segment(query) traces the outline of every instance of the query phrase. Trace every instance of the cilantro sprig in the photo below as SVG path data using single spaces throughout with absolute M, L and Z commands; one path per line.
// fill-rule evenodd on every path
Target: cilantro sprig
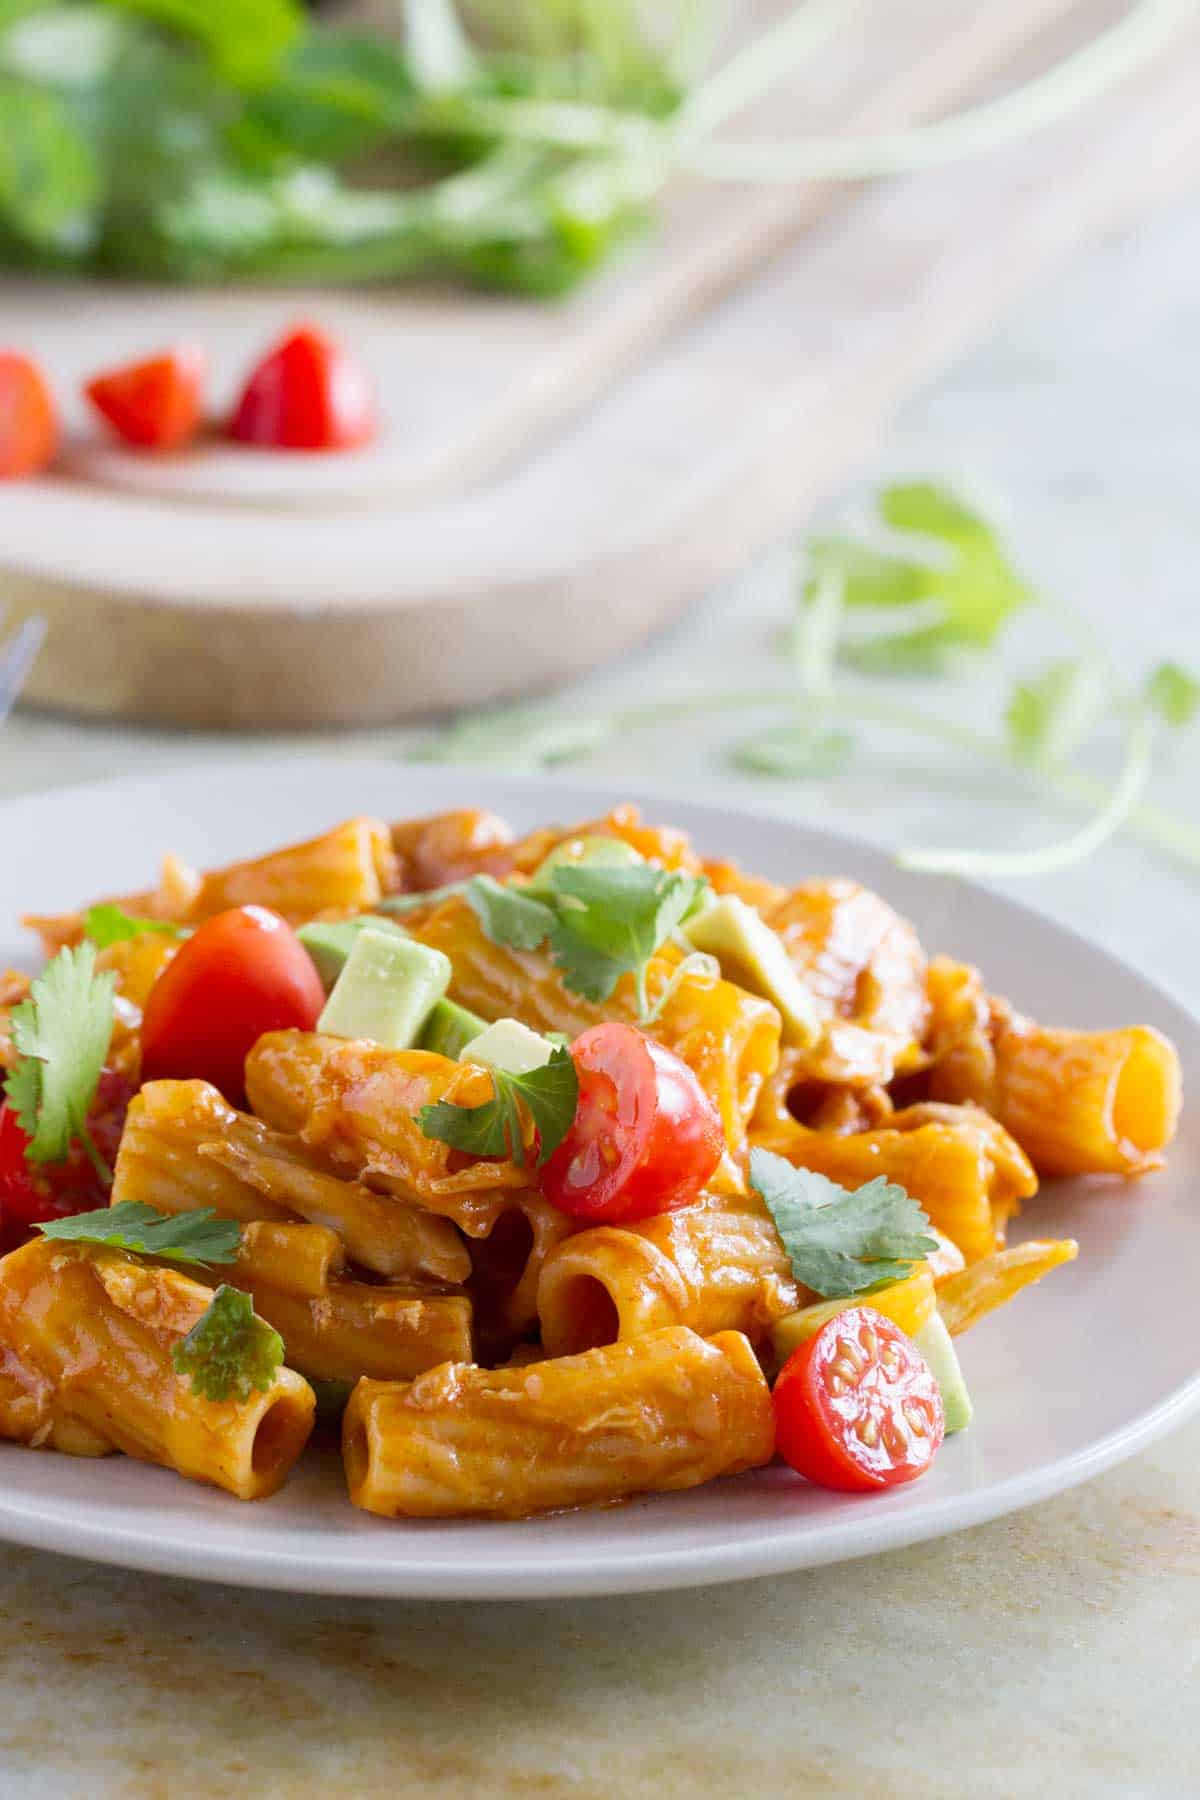
M 773 1152 L 757 1149 L 750 1153 L 750 1181 L 769 1209 L 798 1282 L 825 1298 L 840 1298 L 868 1292 L 908 1276 L 914 1263 L 931 1254 L 938 1246 L 927 1230 L 929 1222 L 922 1208 L 902 1187 L 879 1177 L 851 1192 L 817 1172 L 796 1167 Z
M 416 1116 L 423 1134 L 476 1157 L 507 1156 L 521 1167 L 527 1166 L 520 1104 L 526 1106 L 539 1136 L 538 1166 L 544 1164 L 561 1142 L 574 1120 L 578 1097 L 578 1076 L 569 1050 L 559 1047 L 543 1066 L 521 1075 L 492 1069 L 493 1099 L 471 1108 L 440 1100 L 423 1108 Z
M 756 776 L 795 780 L 830 779 L 849 763 L 864 732 L 873 726 L 929 742 L 958 764 L 965 758 L 1008 769 L 1058 803 L 1087 813 L 1083 823 L 1057 842 L 1035 850 L 918 849 L 900 852 L 902 865 L 930 871 L 1016 878 L 1041 876 L 1081 862 L 1122 827 L 1200 870 L 1200 828 L 1144 798 L 1159 741 L 1200 721 L 1200 675 L 1175 661 L 1162 661 L 1137 678 L 1116 667 L 1085 616 L 1035 588 L 1018 567 L 994 521 L 948 486 L 918 480 L 885 487 L 877 497 L 875 515 L 863 530 L 815 536 L 804 546 L 793 627 L 787 639 L 788 678 L 776 686 L 714 691 L 633 705 L 606 715 L 589 715 L 587 734 L 565 748 L 553 712 L 510 709 L 464 720 L 416 751 L 424 759 L 488 761 L 492 741 L 502 744 L 506 765 L 529 767 L 589 753 L 619 735 L 714 713 L 774 714 L 771 726 L 740 737 L 726 753 L 739 770 Z M 913 673 L 948 678 L 996 654 L 1010 621 L 1036 612 L 1063 632 L 1070 649 L 1013 682 L 997 729 L 987 729 L 928 703 L 911 704 L 896 690 Z M 1075 760 L 1105 726 L 1117 726 L 1124 738 L 1120 767 L 1107 783 Z
M 5 1081 L 5 1094 L 27 1139 L 26 1158 L 39 1164 L 59 1162 L 67 1156 L 72 1140 L 78 1140 L 103 1181 L 113 1179 L 89 1132 L 88 1119 L 111 1039 L 115 977 L 110 973 L 97 974 L 95 945 L 87 943 L 60 951 L 32 984 L 29 998 L 13 1009 L 10 1023 L 18 1060 Z
M 268 1392 L 284 1359 L 284 1343 L 279 1333 L 255 1314 L 250 1296 L 240 1289 L 223 1284 L 217 1288 L 211 1302 L 191 1330 L 172 1349 L 172 1361 L 177 1374 L 190 1376 L 192 1391 L 211 1401 L 248 1400 L 254 1391 Z
M 551 870 L 535 897 L 483 875 L 466 883 L 464 893 L 488 938 L 503 946 L 530 952 L 545 943 L 567 989 L 597 1003 L 607 1000 L 624 974 L 634 977 L 639 1020 L 647 1023 L 652 1013 L 646 986 L 646 965 L 663 943 L 698 909 L 709 891 L 706 878 L 662 869 L 647 863 L 624 865 L 561 863 Z
M 85 938 L 100 949 L 145 935 L 156 935 L 181 939 L 189 935 L 187 929 L 172 922 L 138 917 L 131 915 L 115 903 L 101 903 L 91 907 L 85 916 L 83 927 Z
M 217 1216 L 212 1208 L 202 1208 L 171 1215 L 143 1203 L 126 1201 L 107 1207 L 37 1224 L 35 1229 L 55 1240 L 91 1243 L 193 1265 L 224 1264 L 236 1260 L 242 1233 L 236 1222 Z

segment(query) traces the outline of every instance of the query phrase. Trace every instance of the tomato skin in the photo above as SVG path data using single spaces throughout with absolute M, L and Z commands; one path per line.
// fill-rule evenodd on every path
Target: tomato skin
M 28 1139 L 18 1122 L 13 1108 L 7 1102 L 0 1106 L 0 1247 L 5 1253 L 28 1240 L 35 1224 L 108 1205 L 109 1192 L 80 1145 L 74 1142 L 65 1161 L 54 1164 L 32 1164 L 24 1156 Z M 109 1070 L 103 1071 L 89 1116 L 89 1127 L 96 1149 L 110 1167 L 114 1164 L 124 1124 L 125 1112 L 133 1090 L 123 1077 Z
M 116 434 L 129 445 L 165 452 L 180 447 L 195 436 L 202 416 L 202 392 L 207 362 L 199 346 L 183 343 L 155 357 L 100 372 L 85 384 L 86 396 Z
M 233 1105 L 245 1104 L 244 1063 L 249 1050 L 265 1032 L 290 1028 L 312 1030 L 325 1005 L 325 993 L 313 962 L 289 924 L 276 913 L 253 904 L 220 913 L 202 924 L 165 968 L 148 995 L 142 1026 L 142 1080 L 202 1078 L 218 1088 Z
M 570 1048 L 579 1078 L 579 1099 L 573 1124 L 542 1170 L 543 1191 L 552 1204 L 571 1216 L 597 1223 L 630 1222 L 674 1210 L 692 1201 L 717 1167 L 726 1148 L 720 1117 L 692 1070 L 675 1055 L 632 1026 L 612 1021 L 588 1028 Z
M 57 414 L 51 390 L 42 372 L 30 358 L 13 351 L 0 350 L 0 479 L 16 479 L 36 474 L 48 466 L 56 454 L 58 442 Z
M 320 451 L 360 448 L 375 436 L 376 416 L 367 376 L 359 363 L 347 354 L 337 342 L 313 326 L 301 326 L 275 346 L 253 370 L 246 383 L 229 426 L 229 434 L 234 440 L 266 448 Z
M 793 1469 L 816 1485 L 847 1492 L 873 1491 L 915 1480 L 931 1466 L 945 1434 L 941 1391 L 922 1355 L 900 1329 L 873 1307 L 847 1307 L 789 1357 L 774 1387 L 778 1451 Z

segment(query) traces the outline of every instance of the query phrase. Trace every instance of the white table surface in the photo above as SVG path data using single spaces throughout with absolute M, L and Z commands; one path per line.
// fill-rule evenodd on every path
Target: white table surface
M 431 1606 L 253 1595 L 124 1573 L 17 1549 L 0 1551 L 0 1795 L 385 1795 L 592 1797 L 794 1794 L 1171 1795 L 1200 1792 L 1196 1694 L 1200 1649 L 1200 1422 L 1192 1422 L 1136 1462 L 1024 1515 L 874 1561 L 690 1594 L 556 1604 Z M 1007 498 L 1017 550 L 1037 581 L 1082 605 L 1131 671 L 1170 655 L 1200 663 L 1200 205 L 1113 241 L 906 410 L 868 474 L 963 474 Z M 1008 778 L 873 735 L 853 772 L 825 784 L 736 784 L 749 799 L 888 843 L 1047 841 L 1073 821 L 1043 810 Z M 1200 1005 L 1200 877 L 1125 839 L 1080 869 L 1022 888 L 1023 898 L 1082 927 L 1194 1005 Z M 773 676 L 772 637 L 787 615 L 790 558 L 780 551 L 699 607 L 681 627 L 559 700 L 579 711 Z M 216 780 L 241 757 L 315 742 L 168 736 L 20 714 L 0 733 L 0 793 L 204 760 Z M 693 790 L 727 780 L 719 749 L 752 719 L 626 738 L 590 765 L 613 780 L 661 778 Z M 1168 748 L 1155 780 L 1155 798 L 1199 820 L 1200 729 Z M 1003 684 L 983 675 L 969 692 L 913 690 L 980 723 L 997 714 Z M 1036 665 L 1051 641 L 1031 618 L 1010 633 L 1008 671 Z M 375 733 L 327 740 L 330 755 L 399 748 L 413 736 Z

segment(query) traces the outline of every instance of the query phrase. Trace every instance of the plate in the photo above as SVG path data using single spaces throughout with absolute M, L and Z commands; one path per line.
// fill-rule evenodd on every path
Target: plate
M 1 1445 L 0 1535 L 31 1546 L 157 1572 L 295 1591 L 439 1598 L 532 1598 L 645 1591 L 744 1578 L 875 1553 L 958 1530 L 1039 1501 L 1136 1453 L 1200 1402 L 1197 1347 L 1190 1327 L 1200 1255 L 1200 1133 L 1187 1119 L 1168 1171 L 1135 1185 L 1098 1181 L 1049 1185 L 1018 1223 L 1028 1235 L 1079 1237 L 1080 1260 L 972 1331 L 960 1348 L 978 1413 L 972 1430 L 948 1442 L 926 1479 L 882 1495 L 848 1497 L 817 1490 L 780 1467 L 621 1507 L 521 1523 L 392 1523 L 357 1513 L 348 1503 L 336 1454 L 305 1460 L 279 1497 L 252 1506 L 120 1457 L 93 1463 Z M 1078 936 L 1015 903 L 964 883 L 900 874 L 883 854 L 833 834 L 719 805 L 559 780 L 334 759 L 263 763 L 76 788 L 0 806 L 0 958 L 29 961 L 17 922 L 20 911 L 62 909 L 92 895 L 148 884 L 166 847 L 204 865 L 262 851 L 361 811 L 396 818 L 460 804 L 490 805 L 518 826 L 593 816 L 615 798 L 640 799 L 649 815 L 688 827 L 701 847 L 790 882 L 815 874 L 850 874 L 878 888 L 916 922 L 927 945 L 983 964 L 992 986 L 1047 1021 L 1090 1027 L 1150 1022 L 1175 1038 L 1187 1073 L 1200 1065 L 1200 1025 L 1145 980 Z

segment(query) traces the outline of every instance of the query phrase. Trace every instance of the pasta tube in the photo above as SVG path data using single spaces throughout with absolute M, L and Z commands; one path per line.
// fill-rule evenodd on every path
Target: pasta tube
M 565 1240 L 547 1258 L 538 1287 L 537 1301 L 543 1341 L 550 1356 L 569 1354 L 616 1341 L 632 1339 L 667 1326 L 684 1325 L 703 1336 L 734 1329 L 757 1341 L 775 1319 L 795 1310 L 802 1301 L 776 1230 L 759 1197 L 751 1192 L 742 1198 L 711 1193 L 697 1204 L 626 1227 L 593 1227 Z
M 1175 1135 L 1181 1101 L 1181 1076 L 1177 1052 L 1162 1034 L 1144 1025 L 1099 1033 L 1054 1029 L 1019 1020 L 998 1032 L 993 1043 L 994 1071 L 989 1091 L 980 1099 L 1020 1143 L 1038 1169 L 1046 1175 L 1067 1176 L 1100 1173 L 1138 1175 L 1162 1165 L 1162 1151 Z M 934 1071 L 933 1092 L 948 1098 L 963 1098 L 961 1084 L 941 1069 Z
M 742 1145 L 764 1081 L 778 1063 L 781 1020 L 774 1006 L 727 981 L 696 972 L 679 983 L 648 1033 L 688 1063 L 720 1113 L 731 1153 Z M 609 1001 L 595 1005 L 567 989 L 546 951 L 520 952 L 491 943 L 467 902 L 455 897 L 444 902 L 413 934 L 448 955 L 454 968 L 450 997 L 489 1020 L 515 1015 L 539 1031 L 559 1031 L 572 1038 L 604 1018 L 637 1022 L 637 1005 L 632 977 L 622 977 Z M 677 972 L 679 954 L 672 948 L 653 957 L 647 967 L 647 992 L 654 1003 Z
M 951 1335 L 959 1335 L 991 1311 L 1013 1299 L 1023 1288 L 1040 1280 L 1055 1268 L 1074 1260 L 1079 1251 L 1075 1240 L 1033 1240 L 1001 1250 L 940 1282 L 937 1289 L 937 1306 Z
M 443 1361 L 469 1359 L 472 1354 L 472 1307 L 465 1294 L 400 1283 L 374 1284 L 343 1278 L 342 1249 L 336 1234 L 318 1225 L 269 1223 L 247 1225 L 235 1265 L 212 1275 L 250 1293 L 256 1312 L 282 1335 L 289 1362 L 316 1380 L 354 1380 L 363 1374 L 385 1379 L 407 1379 Z
M 893 1076 L 923 1065 L 922 1043 L 928 1019 L 925 958 L 913 927 L 876 894 L 849 880 L 832 880 L 805 884 L 790 891 L 767 915 L 767 921 L 783 940 L 793 965 L 827 1016 L 823 1039 L 801 1058 L 802 1072 L 810 1079 L 854 1086 L 889 1083 Z
M 560 1211 L 541 1194 L 533 1190 L 514 1194 L 487 1237 L 471 1240 L 470 1253 L 473 1270 L 471 1285 L 480 1337 L 505 1349 L 538 1325 L 538 1286 L 545 1263 L 555 1248 L 579 1229 L 577 1222 Z
M 1175 1136 L 1181 1102 L 1181 1073 L 1176 1049 L 1162 1034 L 1147 1026 L 1091 1032 L 1044 1027 L 1014 1013 L 1006 1002 L 987 996 L 978 970 L 938 957 L 929 967 L 929 988 L 932 1008 L 930 1093 L 936 1100 L 976 1102 L 1001 1121 L 1043 1174 L 1065 1176 L 1099 1173 L 1137 1175 L 1162 1165 L 1162 1152 Z
M 706 1340 L 685 1329 L 674 1329 L 562 1359 L 494 1372 L 454 1363 L 431 1371 L 410 1384 L 360 1381 L 344 1415 L 343 1451 L 351 1500 L 365 1510 L 388 1517 L 525 1516 L 557 1509 L 617 1501 L 644 1492 L 684 1489 L 770 1461 L 774 1446 L 773 1409 L 767 1384 L 745 1337 L 731 1331 Z
M 290 1368 L 279 1368 L 269 1390 L 243 1400 L 210 1401 L 194 1393 L 189 1378 L 176 1374 L 170 1351 L 201 1317 L 212 1297 L 207 1288 L 174 1270 L 149 1266 L 110 1249 L 38 1239 L 0 1261 L 0 1345 L 3 1349 L 3 1377 L 0 1381 L 0 1433 L 34 1446 L 48 1445 L 77 1454 L 95 1455 L 111 1449 L 171 1468 L 190 1479 L 212 1483 L 245 1500 L 267 1496 L 280 1488 L 311 1432 L 316 1401 L 308 1384 Z
M 250 1104 L 257 1115 L 282 1131 L 298 1134 L 302 1144 L 322 1161 L 348 1177 L 453 1220 L 469 1236 L 485 1236 L 508 1206 L 512 1192 L 528 1185 L 527 1173 L 509 1160 L 468 1160 L 441 1142 L 424 1136 L 415 1116 L 424 1105 L 442 1100 L 469 1107 L 492 1098 L 492 1079 L 485 1070 L 424 1051 L 390 1051 L 373 1044 L 295 1031 L 264 1035 L 246 1060 L 246 1080 Z
M 994 1122 L 970 1109 L 958 1108 L 951 1117 L 936 1117 L 907 1129 L 896 1125 L 905 1115 L 895 1115 L 886 1128 L 845 1136 L 833 1136 L 809 1131 L 793 1122 L 754 1134 L 754 1144 L 785 1156 L 797 1166 L 813 1169 L 852 1189 L 881 1175 L 899 1184 L 921 1203 L 934 1226 L 957 1245 L 969 1263 L 991 1253 L 1003 1239 L 1007 1221 L 1038 1185 L 1032 1167 L 1017 1146 Z
M 459 1232 L 451 1222 L 388 1194 L 382 1194 L 321 1170 L 297 1140 L 234 1110 L 215 1089 L 200 1081 L 148 1083 L 130 1106 L 115 1173 L 113 1201 L 140 1200 L 172 1213 L 207 1204 L 223 1215 L 244 1221 L 306 1219 L 338 1233 L 351 1260 L 387 1277 L 462 1283 L 470 1273 L 470 1259 Z
M 117 904 L 135 916 L 193 925 L 227 909 L 248 904 L 264 905 L 296 924 L 326 913 L 351 914 L 369 910 L 397 886 L 397 867 L 388 829 L 378 820 L 359 816 L 314 839 L 198 876 L 173 857 L 166 860 L 158 888 L 118 898 Z M 47 917 L 29 916 L 25 922 L 40 932 L 48 955 L 83 936 L 83 912 Z

